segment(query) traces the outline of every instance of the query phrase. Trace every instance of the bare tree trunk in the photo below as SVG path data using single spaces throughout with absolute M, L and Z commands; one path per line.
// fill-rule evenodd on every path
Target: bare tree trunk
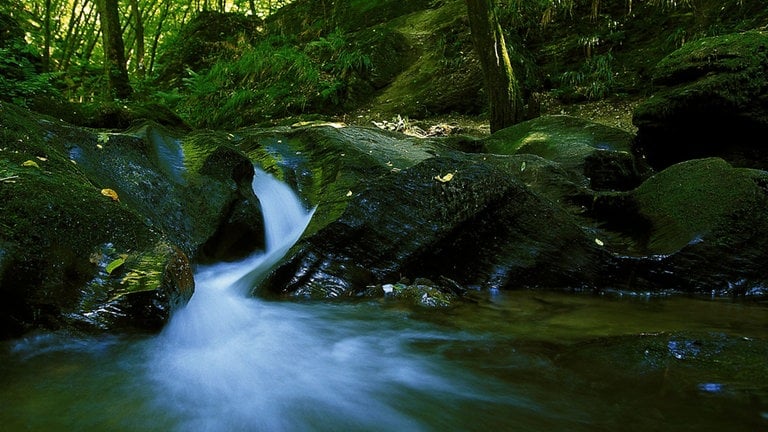
M 163 26 L 165 20 L 169 12 L 171 3 L 169 2 L 164 2 L 165 7 L 159 19 L 156 30 L 154 36 L 150 54 L 150 61 L 148 69 L 150 73 L 153 71 L 159 40 L 162 34 Z
M 522 100 L 509 57 L 501 28 L 499 24 L 494 0 L 466 0 L 471 33 L 475 50 L 480 61 L 484 76 L 485 88 L 489 99 L 490 123 L 491 133 L 518 123 L 521 116 Z
M 43 23 L 44 27 L 44 38 L 43 61 L 43 72 L 50 72 L 51 48 L 51 32 L 51 0 L 45 0 L 44 21 Z
M 118 0 L 97 0 L 97 6 L 99 11 L 105 59 L 104 58 L 106 72 L 108 81 L 108 90 L 111 95 L 120 99 L 128 98 L 132 93 L 132 89 L 129 82 L 125 58 L 125 54 L 119 19 Z
M 145 53 L 144 32 L 144 28 L 141 13 L 138 4 L 138 0 L 130 0 L 132 13 L 134 19 L 135 37 L 135 71 L 138 78 L 141 79 L 145 76 L 145 66 L 144 61 Z

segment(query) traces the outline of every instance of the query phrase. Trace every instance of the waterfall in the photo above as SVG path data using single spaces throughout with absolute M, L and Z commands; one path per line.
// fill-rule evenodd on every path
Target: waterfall
M 169 341 L 184 341 L 201 343 L 221 337 L 221 331 L 239 328 L 251 319 L 250 303 L 242 301 L 244 297 L 248 297 L 256 284 L 270 268 L 277 264 L 287 251 L 299 238 L 310 221 L 313 211 L 306 209 L 299 198 L 289 186 L 256 167 L 252 185 L 254 192 L 261 204 L 266 244 L 265 250 L 240 261 L 231 263 L 222 263 L 200 267 L 195 273 L 196 287 L 195 294 L 186 306 L 174 315 L 164 331 L 164 337 Z
M 259 170 L 253 180 L 253 188 L 262 205 L 267 250 L 239 262 L 215 264 L 196 270 L 196 290 L 188 305 L 176 312 L 148 352 L 147 373 L 157 398 L 154 410 L 165 413 L 180 430 L 210 431 L 377 430 L 412 430 L 415 422 L 400 411 L 395 401 L 413 392 L 436 391 L 443 395 L 451 385 L 432 371 L 433 363 L 420 360 L 402 347 L 415 337 L 430 338 L 427 331 L 403 330 L 400 320 L 371 318 L 382 311 L 372 306 L 364 321 L 354 318 L 360 305 L 350 309 L 338 305 L 267 301 L 249 295 L 254 283 L 281 258 L 300 236 L 312 216 L 289 187 Z

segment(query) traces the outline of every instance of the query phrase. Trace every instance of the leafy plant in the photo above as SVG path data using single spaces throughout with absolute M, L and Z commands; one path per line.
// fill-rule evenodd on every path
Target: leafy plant
M 580 69 L 576 71 L 567 71 L 561 75 L 560 80 L 562 87 L 559 93 L 564 94 L 568 93 L 577 96 L 583 97 L 590 100 L 596 100 L 601 99 L 607 96 L 615 85 L 615 76 L 612 65 L 613 59 L 612 54 L 608 53 L 603 55 L 595 56 L 588 58 Z
M 29 99 L 37 95 L 57 93 L 51 82 L 56 75 L 51 73 L 38 73 L 32 61 L 38 57 L 36 50 L 21 41 L 14 41 L 9 48 L 0 48 L 0 98 L 7 100 L 21 106 L 26 106 Z
M 304 113 L 308 110 L 319 112 L 337 109 L 345 103 L 350 82 L 369 73 L 372 68 L 372 60 L 360 50 L 350 46 L 342 32 L 338 30 L 300 47 L 290 38 L 273 36 L 241 51 L 234 58 L 218 60 L 208 71 L 195 72 L 189 68 L 183 82 L 187 99 L 179 99 L 180 105 L 175 108 L 192 123 L 199 126 L 238 126 L 271 118 Z M 166 94 L 168 98 L 175 99 L 175 94 Z

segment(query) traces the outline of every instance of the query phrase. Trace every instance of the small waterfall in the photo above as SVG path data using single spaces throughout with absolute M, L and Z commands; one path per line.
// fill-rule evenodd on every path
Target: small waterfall
M 299 198 L 289 186 L 256 167 L 252 187 L 261 204 L 265 232 L 266 246 L 265 251 L 257 253 L 239 262 L 215 264 L 199 268 L 196 273 L 196 291 L 187 306 L 176 313 L 164 331 L 164 336 L 171 342 L 196 340 L 200 343 L 220 337 L 223 330 L 239 328 L 250 319 L 249 303 L 241 300 L 249 295 L 255 286 L 268 270 L 278 263 L 291 246 L 297 241 L 310 221 L 313 211 L 306 209 Z
M 259 171 L 254 178 L 253 187 L 262 204 L 266 237 L 266 251 L 236 263 L 223 263 L 200 268 L 196 273 L 196 291 L 188 304 L 176 313 L 148 352 L 147 374 L 157 398 L 154 409 L 166 414 L 179 430 L 211 431 L 376 430 L 402 430 L 414 428 L 414 421 L 398 409 L 396 402 L 404 393 L 432 391 L 444 392 L 451 386 L 433 371 L 431 362 L 422 361 L 403 348 L 416 335 L 410 330 L 402 332 L 399 320 L 359 320 L 346 315 L 355 310 L 331 305 L 308 305 L 290 302 L 271 302 L 247 295 L 266 269 L 271 268 L 298 239 L 310 220 L 313 211 L 307 211 L 288 186 Z M 430 338 L 426 332 L 418 332 L 418 338 Z

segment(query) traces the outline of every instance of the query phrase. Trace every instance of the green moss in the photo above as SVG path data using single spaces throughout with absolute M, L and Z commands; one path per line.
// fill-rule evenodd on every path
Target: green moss
M 720 224 L 727 223 L 727 215 L 752 206 L 744 197 L 753 197 L 758 200 L 759 194 L 752 169 L 735 169 L 722 159 L 710 158 L 679 163 L 653 176 L 643 183 L 633 194 L 639 205 L 641 215 L 653 223 L 653 232 L 649 242 L 649 248 L 652 253 L 666 254 L 678 250 L 687 244 L 712 232 Z

